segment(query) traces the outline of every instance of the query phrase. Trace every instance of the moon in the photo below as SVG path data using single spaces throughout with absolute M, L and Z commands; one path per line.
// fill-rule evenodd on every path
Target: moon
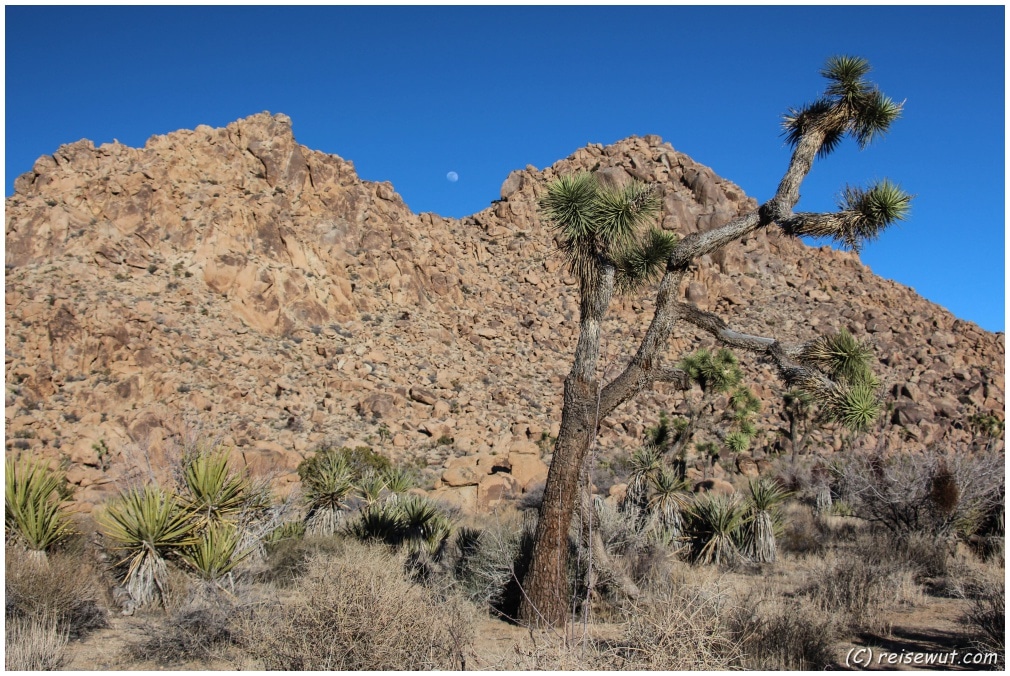
M 457 182 L 459 178 L 458 173 L 454 171 L 450 171 L 446 174 L 446 178 L 449 182 L 453 183 Z

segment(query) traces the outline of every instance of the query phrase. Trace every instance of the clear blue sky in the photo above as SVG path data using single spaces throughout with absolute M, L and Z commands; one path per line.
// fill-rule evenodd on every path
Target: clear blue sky
M 532 164 L 541 169 L 589 142 L 611 143 L 631 135 L 656 134 L 761 200 L 771 196 L 789 157 L 778 124 L 785 109 L 813 100 L 822 89 L 819 67 L 830 54 L 862 55 L 875 66 L 871 76 L 892 99 L 907 100 L 905 115 L 884 140 L 861 152 L 850 141 L 815 168 L 804 186 L 800 210 L 832 210 L 841 188 L 889 176 L 917 196 L 910 219 L 864 249 L 863 260 L 879 274 L 915 288 L 920 294 L 991 331 L 1005 330 L 1005 92 L 1003 7 L 455 7 L 217 7 L 5 7 L 6 14 L 6 194 L 11 195 L 14 178 L 61 144 L 84 138 L 141 146 L 149 136 L 204 124 L 219 126 L 262 110 L 290 114 L 299 143 L 352 160 L 363 179 L 390 181 L 413 210 L 458 217 L 486 208 L 511 170 Z

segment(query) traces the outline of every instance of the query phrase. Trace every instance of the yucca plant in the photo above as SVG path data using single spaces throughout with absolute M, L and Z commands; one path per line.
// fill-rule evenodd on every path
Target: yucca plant
M 395 502 L 376 502 L 365 506 L 358 511 L 355 518 L 345 523 L 344 529 L 347 534 L 365 542 L 381 542 L 392 545 L 399 544 L 403 532 L 402 515 Z
M 228 574 L 243 560 L 250 554 L 252 550 L 239 551 L 239 545 L 243 534 L 231 523 L 210 521 L 203 529 L 197 542 L 181 550 L 181 556 L 202 579 L 213 582 Z
M 8 457 L 5 461 L 5 525 L 8 535 L 13 536 L 38 558 L 45 559 L 46 550 L 57 544 L 73 532 L 71 518 L 59 493 L 62 477 L 49 469 L 45 461 L 25 457 L 18 462 Z
M 563 175 L 548 185 L 546 194 L 540 201 L 541 213 L 558 235 L 559 249 L 572 273 L 585 289 L 596 287 L 600 281 L 599 275 L 605 267 L 613 268 L 615 285 L 618 290 L 629 291 L 654 280 L 665 267 L 665 262 L 677 241 L 672 234 L 655 227 L 643 230 L 644 226 L 652 222 L 662 206 L 660 196 L 655 186 L 634 182 L 621 187 L 599 181 L 595 175 L 583 172 L 571 175 Z
M 660 457 L 660 452 L 656 446 L 648 445 L 632 453 L 630 461 L 631 470 L 625 500 L 625 504 L 636 507 L 640 510 L 644 509 L 647 504 L 650 487 L 654 477 L 662 471 L 663 467 Z
M 125 553 L 125 557 L 117 564 L 123 574 L 123 582 L 134 601 L 144 606 L 157 598 L 163 600 L 167 573 L 165 558 L 180 553 L 182 549 L 196 544 L 199 540 L 197 526 L 190 513 L 181 506 L 176 498 L 155 485 L 149 485 L 141 489 L 133 489 L 109 504 L 98 516 L 98 522 L 104 533 L 111 541 L 113 549 Z
M 308 506 L 308 513 L 306 519 L 307 532 L 314 535 L 329 536 L 336 532 L 343 521 L 344 511 L 348 506 L 347 500 L 355 488 L 352 471 L 345 457 L 337 451 L 330 449 L 319 452 L 309 461 L 299 467 L 303 485 L 304 498 Z
M 775 562 L 776 557 L 776 537 L 781 531 L 781 513 L 778 508 L 791 494 L 773 481 L 763 480 L 752 480 L 749 484 L 749 500 L 747 522 L 744 535 L 745 539 L 744 551 L 754 562 L 765 563 Z
M 226 450 L 209 453 L 200 453 L 188 460 L 185 464 L 183 472 L 185 491 L 182 497 L 183 503 L 194 515 L 200 521 L 205 524 L 223 521 L 234 521 L 247 506 L 252 498 L 251 485 L 248 478 L 244 473 L 231 471 Z
M 683 534 L 683 512 L 690 503 L 690 495 L 686 492 L 687 484 L 675 472 L 667 468 L 663 468 L 660 472 L 652 477 L 652 495 L 648 503 L 649 510 L 656 515 L 659 527 L 666 531 L 667 537 L 671 542 L 676 542 Z
M 724 444 L 728 450 L 735 454 L 741 453 L 745 451 L 749 448 L 751 437 L 743 430 L 738 430 L 727 433 L 724 440 Z
M 367 471 L 355 483 L 356 493 L 366 505 L 372 505 L 379 501 L 389 489 L 389 486 L 384 472 Z
M 401 533 L 400 540 L 404 542 L 411 551 L 422 550 L 437 560 L 444 550 L 445 543 L 452 531 L 452 524 L 449 518 L 437 505 L 426 498 L 410 496 L 397 503 Z
M 697 496 L 686 512 L 688 517 L 688 534 L 691 545 L 691 554 L 694 561 L 706 564 L 731 564 L 740 561 L 743 557 L 738 546 L 740 531 L 746 517 L 745 507 L 738 498 L 706 493 Z
M 405 493 L 415 486 L 415 480 L 413 475 L 408 471 L 402 468 L 395 468 L 391 467 L 386 469 L 381 472 L 381 476 L 389 492 L 396 495 Z
M 701 349 L 681 360 L 679 367 L 687 373 L 688 377 L 699 385 L 705 393 L 719 393 L 728 391 L 740 383 L 743 375 L 739 362 L 735 355 L 727 349 L 721 349 L 713 353 L 706 349 Z

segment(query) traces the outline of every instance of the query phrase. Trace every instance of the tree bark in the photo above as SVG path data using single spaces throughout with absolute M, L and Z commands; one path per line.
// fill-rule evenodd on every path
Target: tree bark
M 579 479 L 587 453 L 596 436 L 597 388 L 594 382 L 587 383 L 574 378 L 574 372 L 566 380 L 561 428 L 548 474 L 535 536 L 531 564 L 523 583 L 523 595 L 519 612 L 520 619 L 533 626 L 562 626 L 565 622 L 572 599 L 567 577 L 568 559 L 568 533 L 579 491 Z
M 615 269 L 610 261 L 600 260 L 600 275 L 581 285 L 580 332 L 572 369 L 565 382 L 561 427 L 550 466 L 540 510 L 530 566 L 522 583 L 523 594 L 518 617 L 529 625 L 557 626 L 564 624 L 572 598 L 567 578 L 568 560 L 568 533 L 579 493 L 579 480 L 587 454 L 596 437 L 598 428 L 600 384 L 596 377 L 599 355 L 600 327 L 613 295 Z

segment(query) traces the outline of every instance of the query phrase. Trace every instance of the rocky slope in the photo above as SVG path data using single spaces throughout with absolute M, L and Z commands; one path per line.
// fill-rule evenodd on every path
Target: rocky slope
M 487 507 L 536 483 L 545 471 L 542 439 L 557 431 L 563 379 L 568 371 L 578 317 L 577 290 L 552 253 L 551 235 L 536 218 L 536 195 L 546 179 L 577 169 L 599 169 L 619 181 L 635 178 L 660 183 L 664 197 L 663 227 L 683 234 L 716 226 L 755 204 L 742 190 L 653 136 L 582 148 L 544 171 L 530 167 L 510 173 L 495 204 L 461 221 L 411 212 L 389 184 L 360 181 L 350 162 L 297 145 L 287 116 L 262 113 L 215 130 L 205 126 L 151 138 L 143 148 L 78 141 L 39 159 L 6 201 L 6 452 L 35 451 L 67 466 L 84 509 L 100 501 L 136 471 L 163 474 L 180 447 L 195 443 L 221 444 L 283 491 L 295 483 L 297 462 L 320 444 L 369 445 L 398 459 L 439 469 L 435 493 L 470 507 Z M 703 260 L 682 289 L 688 299 L 721 313 L 737 330 L 799 341 L 842 326 L 874 345 L 892 408 L 886 425 L 859 443 L 905 449 L 968 440 L 964 422 L 974 412 L 1004 410 L 1004 335 L 989 333 L 920 298 L 913 290 L 876 276 L 852 253 L 812 248 L 770 229 Z M 601 455 L 633 449 L 662 410 L 677 411 L 685 395 L 660 389 L 621 408 L 603 427 Z M 652 315 L 647 295 L 620 300 L 606 326 L 604 369 L 616 375 Z M 784 422 L 780 386 L 768 365 L 741 354 L 752 387 L 763 400 L 764 447 L 771 446 Z M 712 341 L 685 327 L 670 344 L 672 359 Z M 841 436 L 828 430 L 818 438 L 819 453 L 841 448 Z

